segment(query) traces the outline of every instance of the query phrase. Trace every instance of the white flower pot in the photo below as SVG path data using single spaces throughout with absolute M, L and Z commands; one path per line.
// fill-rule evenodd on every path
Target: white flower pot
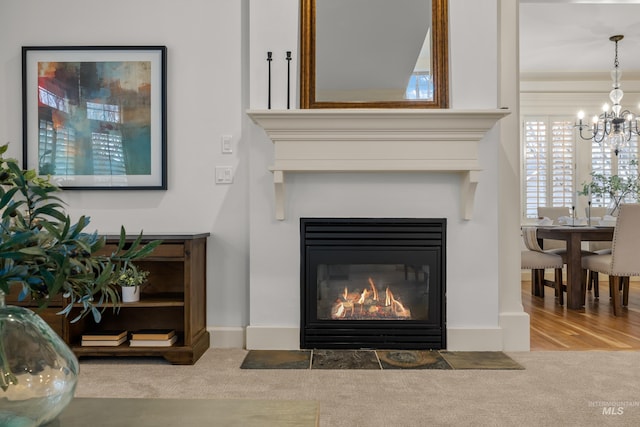
M 140 300 L 140 286 L 123 286 L 122 288 L 121 286 L 122 292 L 122 302 L 136 302 Z

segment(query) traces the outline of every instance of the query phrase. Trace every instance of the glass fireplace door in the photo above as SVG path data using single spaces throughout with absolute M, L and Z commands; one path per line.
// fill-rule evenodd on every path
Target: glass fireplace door
M 342 218 L 338 219 L 301 219 L 301 348 L 428 348 L 439 349 L 445 346 L 445 310 L 444 249 L 445 219 L 367 219 Z

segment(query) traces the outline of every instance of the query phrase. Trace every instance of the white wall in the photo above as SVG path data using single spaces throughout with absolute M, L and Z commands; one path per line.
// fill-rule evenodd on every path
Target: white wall
M 273 147 L 267 136 L 258 126 L 252 125 L 251 133 L 250 174 L 250 245 L 251 251 L 250 274 L 250 325 L 247 332 L 247 348 L 297 347 L 299 320 L 299 217 L 448 217 L 447 282 L 447 317 L 450 349 L 482 345 L 497 349 L 503 345 L 498 331 L 498 225 L 497 156 L 499 133 L 494 128 L 480 144 L 480 162 L 484 170 L 477 190 L 473 221 L 465 221 L 460 218 L 460 177 L 456 174 L 288 174 L 286 178 L 286 221 L 274 220 L 273 178 L 267 170 L 273 159 Z M 497 2 L 493 0 L 474 1 L 450 0 L 450 35 L 451 107 L 475 109 L 497 108 Z M 251 5 L 251 58 L 264 62 L 267 50 L 284 51 L 297 41 L 297 10 L 294 20 L 273 25 L 274 20 L 282 18 L 280 7 L 267 8 L 262 0 L 252 0 Z M 257 67 L 251 64 L 251 109 L 264 109 L 266 105 L 265 67 L 259 62 Z M 268 3 L 293 11 L 299 5 L 297 0 L 273 0 Z M 474 332 L 486 339 L 484 344 L 462 342 L 458 337 L 468 337 Z
M 500 346 L 498 331 L 498 276 L 497 165 L 499 132 L 494 128 L 481 143 L 480 161 L 484 168 L 477 192 L 473 221 L 460 220 L 460 177 L 455 174 L 378 174 L 299 175 L 287 180 L 287 221 L 274 220 L 272 176 L 267 170 L 273 155 L 273 146 L 262 130 L 249 121 L 244 110 L 267 108 L 266 51 L 273 51 L 272 76 L 273 109 L 286 107 L 286 61 L 282 58 L 287 50 L 293 51 L 292 76 L 297 76 L 299 0 L 187 0 L 180 2 L 149 0 L 97 2 L 82 0 L 60 0 L 54 3 L 32 0 L 0 1 L 0 142 L 11 141 L 10 155 L 21 159 L 21 45 L 166 45 L 168 49 L 168 191 L 65 191 L 71 215 L 90 214 L 94 228 L 109 233 L 123 224 L 131 232 L 211 232 L 208 260 L 207 323 L 212 331 L 240 332 L 247 323 L 254 329 L 278 327 L 293 333 L 271 344 L 286 346 L 296 337 L 299 324 L 298 218 L 302 216 L 396 216 L 448 217 L 448 329 L 468 337 L 478 331 L 492 349 Z M 452 108 L 497 108 L 497 0 L 450 0 L 450 63 Z M 235 166 L 234 185 L 214 185 L 214 165 Z M 234 155 L 221 155 L 219 138 L 226 133 L 234 136 Z M 298 82 L 293 78 L 291 88 L 292 105 L 296 107 Z M 264 303 L 280 303 L 278 310 L 266 309 Z M 273 288 L 285 284 L 284 290 L 273 292 Z M 468 343 L 457 340 L 460 349 Z M 227 345 L 223 338 L 217 346 Z
M 244 134 L 243 75 L 246 80 L 242 44 L 247 22 L 242 17 L 248 3 L 244 0 L 186 0 L 178 2 L 151 0 L 112 0 L 108 2 L 79 0 L 59 0 L 54 3 L 36 0 L 0 1 L 0 142 L 10 142 L 10 156 L 21 159 L 21 45 L 166 45 L 168 62 L 168 191 L 66 191 L 64 197 L 74 218 L 82 214 L 91 215 L 93 227 L 101 232 L 118 231 L 122 223 L 129 232 L 210 232 L 208 259 L 207 325 L 239 327 L 247 323 L 248 255 L 247 139 Z M 214 165 L 232 165 L 235 169 L 235 182 L 231 185 L 214 185 Z M 220 136 L 227 134 L 233 135 L 234 155 L 221 155 Z
M 287 104 L 287 73 L 286 52 L 292 51 L 291 70 L 291 82 L 290 89 L 291 108 L 297 108 L 299 104 L 298 95 L 298 82 L 299 68 L 298 63 L 299 47 L 298 24 L 300 9 L 298 0 L 250 0 L 250 92 L 250 102 L 251 108 L 260 109 L 268 109 L 268 73 L 267 52 L 272 52 L 273 58 L 271 65 L 271 108 L 276 109 L 285 109 Z

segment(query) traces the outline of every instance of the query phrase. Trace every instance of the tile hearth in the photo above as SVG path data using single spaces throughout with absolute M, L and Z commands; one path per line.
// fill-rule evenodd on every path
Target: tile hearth
M 403 369 L 451 369 L 520 370 L 524 368 L 508 356 L 501 352 L 460 352 L 424 350 L 250 350 L 241 365 L 241 369 L 370 369 L 374 370 Z

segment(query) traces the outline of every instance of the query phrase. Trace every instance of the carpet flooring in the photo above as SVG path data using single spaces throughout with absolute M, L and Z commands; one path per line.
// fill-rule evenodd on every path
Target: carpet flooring
M 521 365 L 502 352 L 462 352 L 414 350 L 266 350 L 250 350 L 241 364 L 241 369 L 370 369 L 374 370 L 387 369 L 524 369 Z
M 342 369 L 239 369 L 249 351 L 241 349 L 210 349 L 193 365 L 172 365 L 161 358 L 82 358 L 76 397 L 101 398 L 192 399 L 306 401 L 319 402 L 319 427 L 423 427 L 427 426 L 452 427 L 481 426 L 558 427 L 640 426 L 640 351 L 571 351 L 505 352 L 525 369 Z M 181 422 L 180 427 L 238 426 L 245 427 L 242 423 L 223 424 L 213 419 L 203 424 Z M 84 426 L 103 427 L 103 418 L 93 416 Z M 160 423 L 154 427 L 175 426 L 170 423 Z M 118 427 L 141 427 L 135 423 Z

